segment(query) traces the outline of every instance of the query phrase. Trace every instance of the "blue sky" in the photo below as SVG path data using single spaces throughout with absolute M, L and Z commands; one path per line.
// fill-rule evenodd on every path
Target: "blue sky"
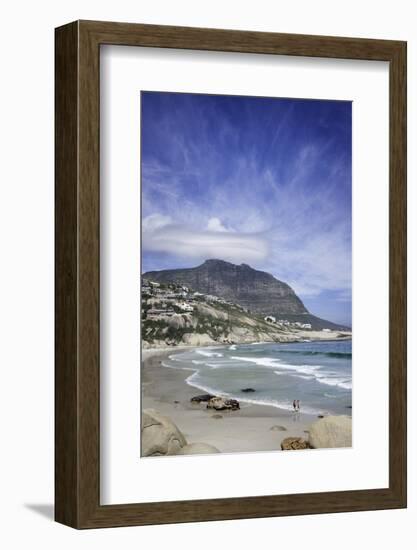
M 311 312 L 321 317 L 341 323 L 351 323 L 351 102 L 142 92 L 141 150 L 142 200 L 142 271 L 195 266 L 209 258 L 218 258 L 237 263 L 246 263 L 290 284 Z

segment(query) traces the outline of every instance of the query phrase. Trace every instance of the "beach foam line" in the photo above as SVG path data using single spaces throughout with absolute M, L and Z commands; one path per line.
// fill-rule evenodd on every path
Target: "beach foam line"
M 196 382 L 195 379 L 199 374 L 199 371 L 196 371 L 185 380 L 187 384 L 200 390 L 212 395 L 220 396 L 225 397 L 229 397 L 229 394 L 226 392 L 218 390 L 206 385 L 201 384 Z
M 346 378 L 347 377 L 332 376 L 332 373 L 326 372 L 319 373 L 318 369 L 319 367 L 310 366 L 306 365 L 307 366 L 299 366 L 292 375 L 292 376 L 303 379 L 315 380 L 316 381 L 323 384 L 348 390 L 352 390 L 352 381 Z M 273 371 L 277 374 L 284 374 L 288 371 L 286 370 L 284 372 L 278 371 Z M 280 365 L 285 370 L 287 365 Z
M 292 373 L 288 373 L 288 371 L 274 371 L 274 375 L 275 374 L 279 376 L 290 376 L 303 379 L 314 380 L 315 378 L 314 376 L 310 375 L 305 375 Z
M 326 377 L 322 376 L 324 377 L 317 377 L 317 381 L 323 384 L 348 390 L 352 390 L 352 381 L 348 380 L 345 378 L 336 378 L 338 377 L 330 378 Z
M 276 358 L 251 358 L 239 357 L 235 356 L 231 358 L 238 361 L 250 362 L 263 367 L 270 368 L 278 369 L 286 371 L 293 371 L 296 373 L 315 375 L 315 372 L 322 368 L 321 365 L 295 365 L 284 363 L 280 360 Z
M 172 369 L 177 370 L 182 370 L 191 371 L 194 373 L 195 373 L 197 369 L 196 368 L 188 367 L 183 367 L 175 365 L 171 365 L 167 364 L 163 361 L 162 360 L 161 364 L 163 367 Z
M 262 366 L 271 368 L 275 368 L 281 365 L 281 361 L 279 359 L 275 358 L 266 357 L 262 358 L 252 358 L 236 356 L 232 356 L 231 359 L 238 361 L 240 361 L 252 363 Z
M 211 352 L 206 350 L 200 349 L 196 349 L 195 352 L 200 355 L 207 357 L 223 357 L 223 354 L 218 352 Z
M 329 373 L 328 371 L 320 372 L 316 370 L 308 373 L 308 367 L 305 371 L 299 370 L 311 376 L 304 376 L 300 374 L 293 374 L 300 378 L 308 378 L 313 379 L 319 383 L 348 390 L 352 390 L 352 381 L 348 378 L 337 375 L 333 375 L 333 373 Z
M 320 376 L 321 375 L 317 372 L 321 369 L 321 365 L 293 365 L 284 363 L 278 365 L 279 369 L 287 371 L 292 371 L 296 375 L 300 374 L 307 375 L 314 377 Z
M 178 354 L 168 356 L 169 359 L 173 361 L 184 361 L 188 359 L 184 359 L 184 354 L 186 357 L 186 355 L 191 352 L 183 352 L 179 353 L 176 353 Z

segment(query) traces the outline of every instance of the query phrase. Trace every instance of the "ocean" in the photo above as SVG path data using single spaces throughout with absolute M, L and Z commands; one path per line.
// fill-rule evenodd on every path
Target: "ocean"
M 351 341 L 318 341 L 294 343 L 274 343 L 240 344 L 218 347 L 206 347 L 172 354 L 162 363 L 165 367 L 189 370 L 190 374 L 186 380 L 189 385 L 196 388 L 196 394 L 203 392 L 226 396 L 237 399 L 242 403 L 252 403 L 272 406 L 293 411 L 293 399 L 300 400 L 300 411 L 309 414 L 351 414 L 352 400 L 352 354 Z M 241 392 L 249 387 L 255 392 Z

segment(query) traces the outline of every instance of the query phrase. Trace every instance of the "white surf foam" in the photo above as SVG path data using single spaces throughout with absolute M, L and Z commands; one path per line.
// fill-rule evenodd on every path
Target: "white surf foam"
M 352 389 L 352 381 L 348 380 L 345 378 L 340 378 L 334 377 L 330 378 L 322 377 L 317 377 L 317 381 L 323 384 L 325 384 L 331 386 L 338 387 L 343 389 L 350 390 Z
M 199 371 L 195 372 L 186 379 L 186 383 L 191 386 L 201 390 L 203 392 L 218 396 L 227 397 L 230 395 L 227 392 L 221 391 L 210 386 L 201 384 L 202 383 L 196 380 L 196 379 L 199 375 Z
M 199 349 L 195 350 L 195 352 L 200 355 L 207 357 L 223 357 L 223 354 L 218 352 L 204 350 L 202 349 Z
M 265 358 L 252 358 L 236 356 L 232 356 L 231 359 L 238 361 L 249 362 L 258 365 L 271 368 L 276 368 L 281 365 L 281 363 L 279 359 L 273 358 L 263 357 Z
M 332 376 L 332 373 L 325 371 L 320 372 L 321 366 L 319 365 L 296 365 L 284 363 L 275 358 L 250 358 L 235 356 L 231 358 L 238 361 L 250 362 L 263 367 L 269 368 L 280 369 L 279 371 L 275 370 L 275 374 L 283 374 L 288 371 L 292 371 L 296 377 L 307 379 L 314 379 L 319 382 L 331 386 L 335 386 L 340 388 L 349 390 L 352 389 L 352 381 L 344 377 Z
M 235 356 L 231 358 L 238 361 L 250 362 L 263 367 L 270 368 L 278 369 L 286 371 L 293 371 L 294 373 L 298 373 L 312 376 L 316 376 L 316 372 L 322 367 L 319 365 L 297 365 L 293 364 L 283 363 L 277 358 L 249 358 Z
M 195 373 L 197 369 L 189 367 L 172 365 L 168 364 L 163 361 L 162 360 L 161 365 L 164 367 L 177 370 L 182 370 L 191 371 Z

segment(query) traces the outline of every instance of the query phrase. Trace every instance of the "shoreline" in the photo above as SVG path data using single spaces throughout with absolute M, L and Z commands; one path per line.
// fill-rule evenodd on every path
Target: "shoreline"
M 343 331 L 337 332 L 342 336 L 337 336 L 329 337 L 329 334 L 322 335 L 322 331 L 299 331 L 296 338 L 280 341 L 238 342 L 215 342 L 199 346 L 194 344 L 169 345 L 161 346 L 160 342 L 154 347 L 148 344 L 147 347 L 143 348 L 143 340 L 142 343 L 141 350 L 143 354 L 154 351 L 161 352 L 171 350 L 183 349 L 190 350 L 202 347 L 212 348 L 213 347 L 223 347 L 233 345 L 245 345 L 268 344 L 286 344 L 299 343 L 307 341 L 316 342 L 324 342 L 347 341 L 352 340 L 352 333 L 343 333 Z M 289 337 L 294 335 L 294 333 L 290 333 Z
M 221 453 L 281 450 L 281 441 L 288 437 L 297 437 L 308 438 L 308 428 L 319 417 L 305 413 L 296 413 L 272 405 L 249 403 L 242 397 L 240 410 L 232 411 L 215 411 L 206 408 L 206 403 L 198 404 L 191 403 L 190 399 L 202 392 L 185 381 L 189 376 L 190 370 L 163 367 L 162 361 L 177 350 L 184 349 L 188 350 L 195 349 L 197 346 L 177 346 L 167 348 L 155 348 L 142 350 L 141 372 L 142 378 L 141 390 L 142 400 L 141 409 L 155 409 L 172 420 L 184 435 L 189 443 L 203 442 L 215 446 Z

